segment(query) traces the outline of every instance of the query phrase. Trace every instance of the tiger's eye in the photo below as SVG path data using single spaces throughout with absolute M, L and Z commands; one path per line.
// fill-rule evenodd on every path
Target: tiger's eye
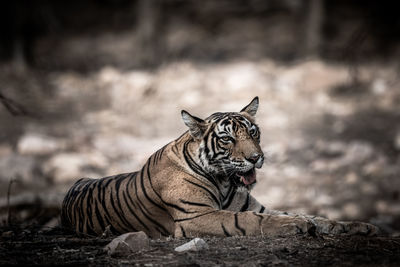
M 231 138 L 226 136 L 224 137 L 222 137 L 221 140 L 227 142 L 231 141 Z

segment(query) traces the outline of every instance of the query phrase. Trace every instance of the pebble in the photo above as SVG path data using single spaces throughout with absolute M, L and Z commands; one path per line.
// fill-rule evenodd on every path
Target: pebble
M 149 248 L 149 239 L 144 232 L 131 232 L 119 236 L 114 239 L 108 244 L 105 247 L 105 249 L 110 256 L 127 256 L 133 253 L 141 250 L 145 250 Z
M 192 240 L 174 249 L 178 252 L 193 251 L 198 251 L 209 248 L 208 245 L 203 239 L 199 238 L 196 238 Z

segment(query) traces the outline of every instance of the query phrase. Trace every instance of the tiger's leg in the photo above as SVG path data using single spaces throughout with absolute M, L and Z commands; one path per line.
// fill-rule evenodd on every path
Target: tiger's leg
M 366 235 L 373 236 L 379 234 L 379 228 L 371 224 L 362 222 L 354 221 L 337 221 L 328 219 L 323 217 L 312 215 L 307 215 L 299 214 L 284 212 L 276 210 L 269 210 L 265 209 L 264 214 L 293 216 L 298 217 L 300 216 L 309 220 L 314 224 L 316 228 L 316 232 L 322 234 L 338 234 L 361 235 Z
M 261 204 L 247 191 L 238 191 L 227 209 L 234 211 L 253 211 L 264 214 L 273 215 L 278 215 L 294 217 L 301 217 L 311 221 L 316 227 L 316 232 L 323 234 L 351 234 L 372 235 L 376 235 L 380 230 L 375 226 L 367 223 L 357 222 L 347 222 L 330 220 L 322 217 L 309 215 L 305 215 L 285 212 L 283 211 L 267 209 Z
M 261 214 L 249 211 L 243 212 L 235 212 L 223 210 L 210 210 L 200 215 L 186 218 L 182 220 L 175 220 L 175 237 L 217 236 L 254 236 L 263 235 L 271 237 L 274 236 L 284 236 L 308 233 L 314 231 L 314 226 L 307 218 L 276 215 Z

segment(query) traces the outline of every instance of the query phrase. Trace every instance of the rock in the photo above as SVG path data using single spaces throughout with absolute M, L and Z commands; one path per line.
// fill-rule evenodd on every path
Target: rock
M 204 249 L 208 249 L 208 245 L 203 239 L 199 238 L 196 238 L 186 243 L 174 249 L 178 252 L 193 251 L 199 251 Z
M 145 250 L 149 248 L 149 239 L 144 232 L 131 232 L 119 236 L 114 239 L 104 248 L 110 256 L 127 256 L 131 253 L 136 252 L 141 250 Z
M 113 236 L 111 229 L 111 226 L 109 225 L 105 228 L 104 232 L 103 232 L 101 237 L 103 238 L 107 238 Z
M 27 134 L 22 136 L 19 141 L 17 145 L 17 150 L 20 154 L 25 155 L 44 155 L 56 152 L 65 148 L 66 147 L 66 143 L 64 140 L 44 135 L 36 134 Z

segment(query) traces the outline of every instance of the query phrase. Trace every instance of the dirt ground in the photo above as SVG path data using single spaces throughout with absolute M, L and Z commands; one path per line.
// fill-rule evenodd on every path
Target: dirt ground
M 150 240 L 150 249 L 137 252 L 125 257 L 111 257 L 102 249 L 113 238 L 78 238 L 57 228 L 49 230 L 40 230 L 30 227 L 21 230 L 1 228 L 2 236 L 0 240 L 0 266 L 17 265 L 64 266 L 158 266 L 162 265 L 185 266 L 306 266 L 397 266 L 400 261 L 400 238 L 388 237 L 338 236 L 319 236 L 315 237 L 307 236 L 282 237 L 278 238 L 254 237 L 204 238 L 210 248 L 197 252 L 175 252 L 174 248 L 190 240 L 188 239 Z

